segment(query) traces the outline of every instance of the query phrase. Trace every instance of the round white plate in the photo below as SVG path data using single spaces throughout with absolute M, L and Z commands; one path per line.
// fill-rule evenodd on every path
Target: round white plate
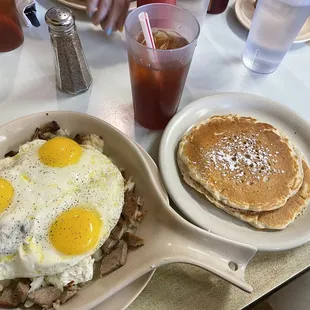
M 203 98 L 190 104 L 174 116 L 166 128 L 161 141 L 159 155 L 159 164 L 162 176 L 168 192 L 181 212 L 191 221 L 199 226 L 216 234 L 232 240 L 251 245 L 262 251 L 274 251 L 295 248 L 310 241 L 310 210 L 285 229 L 281 231 L 260 231 L 249 225 L 227 214 L 214 206 L 210 202 L 197 192 L 185 184 L 180 176 L 176 161 L 176 152 L 180 139 L 193 125 L 202 120 L 214 115 L 236 114 L 253 117 L 273 125 L 287 135 L 303 153 L 308 163 L 310 163 L 310 125 L 288 108 L 268 99 L 248 94 L 234 93 L 228 93 Z
M 245 28 L 249 30 L 251 25 L 254 13 L 254 0 L 236 0 L 235 5 L 235 10 L 236 16 L 238 20 Z M 301 43 L 306 42 L 310 40 L 310 17 L 309 17 L 297 37 L 294 43 Z
M 59 2 L 69 7 L 81 10 L 85 10 L 86 12 L 86 5 L 85 1 L 77 0 L 56 0 Z M 132 2 L 131 2 L 129 10 L 130 10 L 136 7 L 136 1 Z

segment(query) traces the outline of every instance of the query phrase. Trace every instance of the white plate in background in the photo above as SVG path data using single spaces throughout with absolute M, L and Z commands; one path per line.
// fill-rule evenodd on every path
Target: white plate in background
M 85 10 L 86 12 L 86 1 L 76 0 L 56 0 L 59 2 L 69 7 L 81 10 Z M 132 2 L 131 2 L 129 10 L 131 10 L 136 7 L 136 1 Z
M 249 30 L 251 25 L 254 14 L 254 9 L 255 11 L 254 4 L 255 0 L 236 0 L 235 5 L 235 10 L 236 16 L 238 20 L 245 28 Z M 301 43 L 306 42 L 310 40 L 310 17 L 309 17 L 297 37 L 294 43 Z
M 293 223 L 281 231 L 261 231 L 213 206 L 207 199 L 182 181 L 176 161 L 176 152 L 179 142 L 185 133 L 197 122 L 215 115 L 236 114 L 253 117 L 261 121 L 269 123 L 287 135 L 302 152 L 310 164 L 310 125 L 288 108 L 266 98 L 248 94 L 234 93 L 226 93 L 203 98 L 190 104 L 175 115 L 166 128 L 161 140 L 159 156 L 159 164 L 162 176 L 168 192 L 181 212 L 193 223 L 217 235 L 239 242 L 251 245 L 262 251 L 275 251 L 291 249 L 302 245 L 310 241 L 310 213 L 309 209 Z

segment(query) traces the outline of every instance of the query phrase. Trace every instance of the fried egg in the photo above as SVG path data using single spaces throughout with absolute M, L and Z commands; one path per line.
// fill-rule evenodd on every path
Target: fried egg
M 121 213 L 124 201 L 124 180 L 119 170 L 109 158 L 91 146 L 78 144 L 74 141 L 65 137 L 57 137 L 48 141 L 36 140 L 22 145 L 17 156 L 0 160 L 0 280 L 21 277 L 33 278 L 34 277 L 59 274 L 88 258 L 103 244 L 118 221 Z

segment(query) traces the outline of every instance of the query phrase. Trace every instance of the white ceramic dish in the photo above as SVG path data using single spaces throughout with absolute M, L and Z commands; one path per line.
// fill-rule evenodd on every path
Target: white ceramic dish
M 238 20 L 245 28 L 249 30 L 251 26 L 252 21 L 254 14 L 254 9 L 255 11 L 254 4 L 255 0 L 236 0 L 235 5 L 235 10 L 236 16 Z M 306 42 L 310 40 L 310 17 L 309 17 L 297 37 L 294 43 L 301 43 Z
M 136 184 L 137 194 L 143 198 L 145 207 L 148 213 L 137 233 L 145 239 L 145 245 L 138 250 L 130 252 L 126 264 L 121 268 L 101 279 L 95 277 L 93 281 L 82 289 L 76 297 L 66 304 L 62 306 L 62 310 L 73 309 L 92 309 L 143 275 L 160 266 L 175 262 L 182 262 L 197 265 L 216 274 L 246 291 L 250 292 L 252 288 L 244 279 L 244 274 L 247 264 L 256 252 L 255 248 L 222 238 L 209 233 L 189 223 L 180 216 L 170 207 L 161 191 L 159 182 L 153 175 L 148 163 L 135 143 L 115 128 L 99 119 L 83 114 L 72 112 L 56 111 L 58 112 L 40 113 L 21 118 L 0 127 L 0 158 L 8 151 L 16 148 L 28 140 L 37 126 L 55 119 L 62 128 L 67 128 L 72 134 L 96 133 L 103 137 L 105 144 L 105 153 L 112 158 L 117 165 L 125 169 L 128 174 L 132 176 Z
M 75 0 L 56 0 L 59 2 L 69 7 L 77 9 L 86 11 L 86 6 L 85 1 Z M 136 1 L 132 1 L 134 2 L 131 2 L 129 10 L 131 10 L 135 8 L 136 6 Z
M 251 245 L 262 251 L 275 251 L 295 248 L 310 241 L 310 209 L 283 231 L 260 231 L 241 221 L 227 214 L 214 206 L 200 194 L 185 184 L 180 176 L 175 157 L 176 149 L 181 138 L 194 124 L 213 115 L 223 115 L 233 113 L 245 116 L 250 116 L 271 124 L 286 134 L 304 154 L 310 164 L 310 125 L 304 120 L 299 117 L 292 111 L 284 106 L 265 98 L 247 94 L 228 93 L 203 98 L 190 104 L 178 113 L 171 121 L 165 129 L 160 145 L 159 162 L 161 173 L 168 192 L 181 212 L 191 221 L 199 226 L 220 236 Z

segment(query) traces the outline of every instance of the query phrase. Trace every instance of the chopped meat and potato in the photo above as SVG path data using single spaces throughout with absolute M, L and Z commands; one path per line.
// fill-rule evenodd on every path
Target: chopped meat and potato
M 117 224 L 113 229 L 109 237 L 100 249 L 100 253 L 95 260 L 100 262 L 100 276 L 102 277 L 114 271 L 124 265 L 126 262 L 129 249 L 139 247 L 144 245 L 144 240 L 132 233 L 137 228 L 146 214 L 146 211 L 142 209 L 141 199 L 135 193 L 135 185 L 131 178 L 126 179 L 122 171 L 125 181 L 125 191 L 124 204 L 121 216 Z M 31 279 L 14 279 L 16 280 L 6 281 L 6 285 L 0 283 L 0 306 L 5 307 L 16 307 L 22 303 L 27 308 L 37 305 L 45 309 L 57 309 L 76 294 L 82 285 L 75 285 L 72 281 L 63 289 L 51 285 L 32 289 Z M 70 136 L 66 130 L 61 129 L 56 120 L 49 123 L 36 129 L 30 141 L 38 139 L 49 140 L 57 136 Z M 91 145 L 101 152 L 103 152 L 104 142 L 102 138 L 94 134 L 88 134 L 84 136 L 78 134 L 73 139 L 78 143 L 84 145 Z M 9 157 L 15 156 L 18 152 L 11 151 L 4 156 Z

